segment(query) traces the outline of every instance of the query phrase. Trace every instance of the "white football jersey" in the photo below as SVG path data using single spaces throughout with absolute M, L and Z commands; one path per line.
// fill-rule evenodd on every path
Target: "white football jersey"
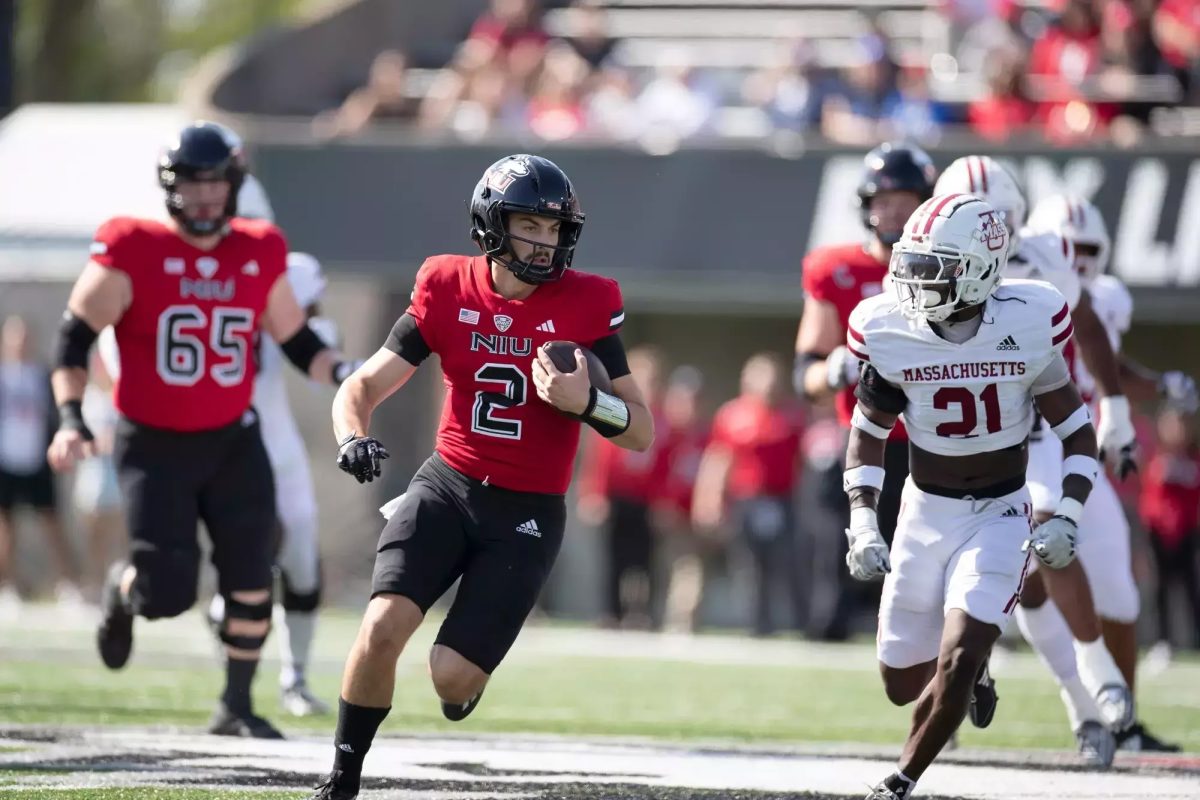
M 919 448 L 942 455 L 957 456 L 997 450 L 1020 444 L 1029 435 L 1034 417 L 1032 402 L 1034 383 L 1065 346 L 1073 330 L 1069 310 L 1062 293 L 1043 281 L 1003 280 L 985 303 L 981 327 L 972 338 L 958 345 L 937 335 L 926 320 L 905 317 L 894 295 L 886 294 L 863 300 L 850 315 L 847 347 L 862 360 L 870 363 L 884 379 L 902 389 L 908 403 L 902 417 L 911 440 Z
M 1103 274 L 1093 279 L 1086 288 L 1090 296 L 1092 307 L 1107 333 L 1114 353 L 1120 353 L 1123 337 L 1131 328 L 1133 309 L 1133 299 L 1127 287 L 1117 278 L 1111 275 Z M 1095 396 L 1096 390 L 1095 378 L 1088 371 L 1077 346 L 1073 353 L 1072 373 L 1082 396 L 1089 400 Z
M 1074 253 L 1070 241 L 1055 232 L 1036 233 L 1025 227 L 1019 234 L 1017 249 L 1010 257 L 1004 271 L 1003 278 L 1045 281 L 1054 286 L 1065 298 L 1069 307 L 1072 311 L 1079 301 L 1082 289 L 1079 277 L 1074 265 Z

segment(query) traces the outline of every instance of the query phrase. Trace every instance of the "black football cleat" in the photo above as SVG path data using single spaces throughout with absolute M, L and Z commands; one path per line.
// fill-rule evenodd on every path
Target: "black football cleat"
M 481 689 L 478 693 L 471 698 L 466 703 L 460 704 L 453 704 L 442 702 L 441 706 L 443 714 L 448 720 L 457 722 L 461 721 L 471 714 L 478 704 L 485 689 Z
M 231 710 L 222 702 L 218 706 L 209 724 L 208 733 L 220 736 L 241 737 L 274 740 L 281 740 L 285 738 L 282 733 L 266 720 L 249 712 L 237 713 Z
M 314 787 L 314 792 L 308 800 L 357 800 L 359 789 L 357 782 L 351 783 L 344 777 L 344 773 L 340 770 L 334 770 L 324 782 Z
M 1117 746 L 1119 750 L 1148 752 L 1181 753 L 1180 745 L 1163 741 L 1149 732 L 1141 722 L 1136 723 L 1116 735 Z
M 101 595 L 101 621 L 97 631 L 97 644 L 100 657 L 107 668 L 119 671 L 128 661 L 132 651 L 134 618 L 122 595 L 121 586 L 124 573 L 128 565 L 124 562 L 117 562 L 110 567 Z
M 985 660 L 979 669 L 973 689 L 968 711 L 971 722 L 974 726 L 981 729 L 986 728 L 990 725 L 993 719 L 998 701 L 998 695 L 995 689 L 995 682 L 990 676 L 988 660 Z

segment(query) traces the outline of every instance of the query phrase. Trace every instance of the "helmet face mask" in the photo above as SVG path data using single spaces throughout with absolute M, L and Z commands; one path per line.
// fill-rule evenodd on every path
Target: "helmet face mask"
M 900 241 L 894 246 L 889 268 L 889 274 L 903 314 L 910 319 L 922 318 L 929 322 L 943 322 L 957 312 L 984 303 L 998 284 L 1008 251 L 1009 235 L 999 213 L 983 201 L 970 195 L 935 196 L 920 207 L 910 220 Z
M 504 158 L 492 165 L 477 184 L 470 203 L 473 238 L 487 257 L 511 272 L 523 282 L 536 285 L 557 280 L 570 267 L 585 218 L 572 185 L 563 171 L 548 159 L 521 154 Z M 519 214 L 558 222 L 557 242 L 553 244 L 510 231 L 510 221 Z M 514 245 L 518 242 L 531 247 L 526 259 L 520 258 Z
M 1074 247 L 1076 270 L 1085 284 L 1107 270 L 1111 252 L 1111 238 L 1102 215 L 1095 205 L 1080 197 L 1059 194 L 1048 197 L 1038 203 L 1030 215 L 1029 228 L 1037 232 L 1052 232 L 1060 235 L 1071 242 Z
M 167 211 L 187 233 L 197 236 L 209 236 L 221 233 L 231 218 L 236 216 L 238 193 L 247 172 L 240 140 L 226 127 L 210 122 L 197 122 L 185 128 L 161 156 L 158 163 L 158 182 L 165 191 Z M 214 199 L 222 194 L 210 185 L 219 183 L 227 185 L 223 200 Z

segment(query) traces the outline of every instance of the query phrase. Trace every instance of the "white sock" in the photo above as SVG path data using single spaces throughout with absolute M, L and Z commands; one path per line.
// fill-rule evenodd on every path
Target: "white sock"
M 1087 644 L 1077 640 L 1073 642 L 1079 676 L 1084 685 L 1094 698 L 1104 686 L 1112 685 L 1127 686 L 1124 678 L 1108 650 L 1102 636 Z
M 1047 600 L 1041 607 L 1031 609 L 1018 605 L 1016 616 L 1020 630 L 1031 646 L 1056 677 L 1060 685 L 1065 686 L 1078 674 L 1072 635 L 1061 613 L 1051 601 Z
M 1072 731 L 1077 731 L 1084 721 L 1103 722 L 1093 696 L 1083 684 L 1078 675 L 1071 678 L 1068 682 L 1061 684 L 1060 695 L 1067 712 Z
M 280 654 L 281 662 L 280 685 L 286 689 L 304 682 L 306 669 L 309 659 L 316 626 L 316 612 L 284 611 L 276 606 L 276 617 L 282 616 L 282 623 L 279 627 Z

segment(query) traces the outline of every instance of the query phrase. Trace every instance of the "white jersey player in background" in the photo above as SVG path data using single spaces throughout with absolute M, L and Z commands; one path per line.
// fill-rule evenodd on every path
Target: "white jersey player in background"
M 1017 616 L 1022 632 L 1063 684 L 1080 752 L 1088 763 L 1097 767 L 1111 764 L 1115 747 L 1114 731 L 1128 730 L 1134 721 L 1134 703 L 1122 653 L 1129 649 L 1118 631 L 1110 643 L 1083 565 L 1074 560 L 1063 568 L 1037 569 L 1025 583 Z M 1066 300 L 1075 325 L 1073 347 L 1097 377 L 1100 417 L 1096 434 L 1103 452 L 1118 454 L 1121 474 L 1131 469 L 1135 436 L 1128 400 L 1122 395 L 1119 370 L 1110 340 L 1075 270 L 1073 241 L 1054 229 L 1026 227 L 1026 202 L 1016 179 L 1000 164 L 988 156 L 969 156 L 956 160 L 941 174 L 935 192 L 960 191 L 983 198 L 1001 213 L 1012 236 L 1005 277 L 1044 281 L 1056 287 Z M 1029 479 L 1032 487 L 1052 487 L 1035 495 L 1035 521 L 1047 519 L 1056 508 L 1062 472 L 1061 450 L 1038 447 L 1036 441 L 1030 447 Z M 1040 612 L 1049 594 L 1062 612 L 1056 623 Z M 1053 439 L 1040 421 L 1030 435 L 1035 440 Z M 1066 641 L 1060 638 L 1062 623 L 1070 633 Z M 1100 491 L 1112 489 L 1105 479 Z M 1082 536 L 1090 535 L 1085 524 Z
M 916 701 L 911 730 L 895 771 L 873 789 L 867 800 L 905 800 L 966 715 L 991 649 L 1016 605 L 1031 554 L 1058 570 L 1072 560 L 1078 519 L 1098 470 L 1095 433 L 1087 410 L 1071 381 L 1062 351 L 1072 334 L 1072 321 L 1062 294 L 1044 282 L 1001 280 L 1011 238 L 997 210 L 970 194 L 936 195 L 917 209 L 894 248 L 889 270 L 894 291 L 862 301 L 850 317 L 846 346 L 864 363 L 848 447 L 844 483 L 852 507 L 847 562 L 853 577 L 865 581 L 885 576 L 876 647 L 888 699 L 900 706 Z M 1036 406 L 1064 443 L 1062 500 L 1053 517 L 1031 533 L 1031 497 L 1026 487 L 1027 441 Z M 900 414 L 910 435 L 910 470 L 891 553 L 880 533 L 874 507 L 883 481 L 883 446 Z
M 1102 472 L 1084 509 L 1078 558 L 1085 569 L 1106 641 L 1132 690 L 1134 686 L 1137 649 L 1135 626 L 1139 612 L 1139 593 L 1133 572 L 1130 545 L 1130 529 L 1121 503 L 1108 477 Z M 1098 209 L 1086 199 L 1057 194 L 1038 203 L 1029 220 L 1030 230 L 1062 236 L 1071 242 L 1076 257 L 1073 266 L 1115 353 L 1120 353 L 1122 337 L 1131 327 L 1134 300 L 1125 286 L 1117 277 L 1105 274 L 1111 249 L 1107 227 Z M 1023 599 L 1018 618 L 1023 630 L 1057 678 L 1071 725 L 1077 732 L 1096 725 L 1096 709 L 1080 685 L 1066 623 L 1054 603 L 1042 595 Z M 1119 358 L 1122 387 L 1135 401 L 1152 402 L 1162 396 L 1175 403 L 1196 403 L 1196 383 L 1182 372 L 1152 373 L 1123 356 Z M 1035 432 L 1031 446 L 1030 486 L 1036 513 L 1053 509 L 1058 501 L 1061 449 L 1056 439 Z M 1117 733 L 1116 743 L 1125 749 L 1174 752 L 1180 749 L 1151 735 L 1139 721 Z M 1072 365 L 1075 379 L 1086 401 L 1095 393 L 1096 381 L 1078 357 Z M 1113 747 L 1109 744 L 1101 764 L 1111 764 Z
M 328 713 L 329 706 L 310 692 L 305 678 L 315 631 L 321 584 L 319 561 L 318 512 L 306 447 L 290 408 L 285 379 L 284 360 L 280 347 L 266 335 L 261 338 L 258 369 L 252 402 L 259 415 L 262 434 L 275 478 L 278 520 L 282 530 L 277 562 L 282 588 L 275 610 L 281 661 L 280 685 L 282 707 L 290 714 L 300 717 Z M 333 321 L 320 317 L 318 304 L 326 285 L 318 260 L 307 253 L 288 253 L 287 276 L 300 307 L 306 311 L 310 327 L 330 345 L 339 337 Z M 273 210 L 259 181 L 248 178 L 239 193 L 237 216 L 273 221 Z M 215 595 L 208 615 L 218 621 L 223 615 L 222 597 Z

